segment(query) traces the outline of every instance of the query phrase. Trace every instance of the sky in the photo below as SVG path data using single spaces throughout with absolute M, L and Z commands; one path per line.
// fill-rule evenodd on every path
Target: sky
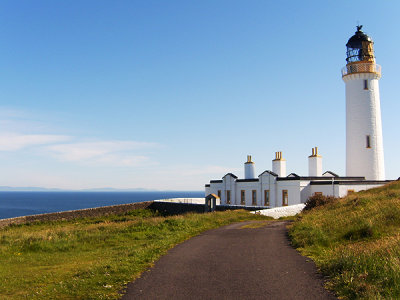
M 209 179 L 219 179 L 229 171 L 243 178 L 243 165 L 247 155 L 252 155 L 257 175 L 270 168 L 275 151 L 282 151 L 287 163 L 288 173 L 308 174 L 307 156 L 316 145 L 323 158 L 323 168 L 345 176 L 345 88 L 340 71 L 345 62 L 347 40 L 355 33 L 357 24 L 364 24 L 363 31 L 373 38 L 377 63 L 383 67 L 380 87 L 386 174 L 387 179 L 397 179 L 400 175 L 398 114 L 400 110 L 397 83 L 400 62 L 396 53 L 400 48 L 400 1 L 271 1 L 201 0 L 137 1 L 85 0 L 81 1 L 3 0 L 0 6 L 0 186 L 78 189 L 111 187 L 119 189 L 140 188 L 163 190 L 202 190 Z

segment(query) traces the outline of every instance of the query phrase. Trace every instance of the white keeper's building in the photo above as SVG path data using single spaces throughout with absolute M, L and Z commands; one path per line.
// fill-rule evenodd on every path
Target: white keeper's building
M 240 179 L 230 172 L 218 180 L 211 180 L 209 184 L 205 184 L 205 195 L 214 194 L 218 196 L 222 205 L 236 205 L 276 207 L 305 203 L 310 196 L 318 194 L 342 197 L 350 193 L 377 187 L 385 184 L 391 180 L 385 180 L 382 128 L 379 89 L 379 80 L 381 76 L 381 67 L 375 63 L 373 44 L 371 38 L 361 31 L 362 26 L 357 26 L 357 31 L 347 42 L 347 64 L 342 70 L 342 77 L 346 87 L 346 176 L 340 176 L 330 171 L 322 172 L 322 158 L 318 153 L 318 147 L 312 148 L 312 154 L 308 157 L 309 169 L 309 176 L 300 176 L 294 173 L 286 175 L 286 161 L 282 156 L 282 152 L 275 152 L 275 158 L 272 162 L 272 171 L 267 170 L 256 176 L 254 163 L 249 155 L 244 165 L 245 179 Z

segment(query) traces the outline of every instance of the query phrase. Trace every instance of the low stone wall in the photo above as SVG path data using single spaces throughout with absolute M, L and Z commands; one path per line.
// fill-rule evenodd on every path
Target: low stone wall
M 160 200 L 153 202 L 148 208 L 159 211 L 162 215 L 174 215 L 186 213 L 191 212 L 200 213 L 204 213 L 205 209 L 204 204 L 185 203 L 169 202 L 163 202 Z M 254 211 L 262 209 L 265 209 L 265 207 L 255 206 L 243 206 L 237 205 L 233 206 L 227 205 L 216 205 L 216 211 L 236 210 L 241 209 L 250 211 Z
M 69 211 L 51 213 L 35 215 L 18 217 L 0 220 L 0 228 L 6 226 L 13 224 L 24 224 L 33 222 L 50 221 L 65 220 L 69 220 L 78 218 L 95 217 L 108 215 L 113 214 L 122 214 L 132 210 L 139 209 L 145 209 L 150 207 L 153 201 L 145 201 L 147 202 L 142 202 L 109 206 L 100 207 Z
M 135 209 L 150 209 L 158 211 L 163 215 L 177 215 L 190 212 L 199 213 L 204 213 L 205 208 L 203 204 L 181 203 L 154 201 L 145 201 L 147 202 L 142 202 L 92 208 L 85 209 L 52 213 L 42 214 L 4 219 L 0 219 L 0 228 L 13 224 L 17 225 L 35 222 L 49 221 L 68 220 L 79 218 L 96 217 L 114 214 L 122 214 Z M 217 205 L 215 210 L 219 211 L 243 209 L 252 211 L 262 209 L 262 207 L 236 206 Z
M 168 202 L 154 201 L 148 208 L 159 212 L 163 215 L 177 215 L 186 213 L 191 212 L 200 213 L 204 213 L 205 209 L 205 205 L 203 204 L 184 203 Z

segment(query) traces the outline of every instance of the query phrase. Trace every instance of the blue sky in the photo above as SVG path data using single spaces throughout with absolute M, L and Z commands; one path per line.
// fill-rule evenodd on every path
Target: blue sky
M 5 1 L 0 2 L 0 158 L 1 164 L 0 185 L 54 187 L 72 189 L 105 187 L 189 190 L 202 190 L 205 182 L 222 177 L 228 171 L 243 177 L 242 165 L 248 153 L 254 157 L 257 174 L 270 168 L 275 151 L 282 151 L 289 171 L 307 175 L 307 158 L 313 146 L 318 146 L 323 157 L 323 169 L 345 174 L 345 95 L 340 70 L 345 64 L 345 44 L 359 22 L 374 40 L 377 63 L 381 65 L 383 74 L 380 84 L 386 171 L 386 177 L 393 179 L 400 176 L 398 117 L 400 106 L 397 89 L 400 64 L 397 53 L 400 46 L 398 17 L 400 10 L 400 3 L 396 1 L 161 1 Z

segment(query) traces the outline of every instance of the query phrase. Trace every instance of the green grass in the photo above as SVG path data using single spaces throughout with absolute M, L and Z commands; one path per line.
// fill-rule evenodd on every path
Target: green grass
M 323 273 L 330 276 L 327 287 L 335 291 L 340 298 L 355 299 L 400 299 L 400 182 L 393 182 L 383 187 L 357 193 L 350 195 L 331 204 L 315 208 L 308 212 L 302 213 L 290 228 L 289 232 L 293 245 L 299 249 L 301 253 L 312 258 Z
M 127 214 L 67 221 L 48 222 L 11 226 L 0 229 L 0 299 L 117 299 L 126 284 L 136 278 L 171 247 L 206 230 L 235 222 L 247 220 L 266 220 L 266 218 L 243 211 L 232 211 L 203 214 L 188 214 L 181 216 L 163 217 L 149 210 L 134 210 Z

